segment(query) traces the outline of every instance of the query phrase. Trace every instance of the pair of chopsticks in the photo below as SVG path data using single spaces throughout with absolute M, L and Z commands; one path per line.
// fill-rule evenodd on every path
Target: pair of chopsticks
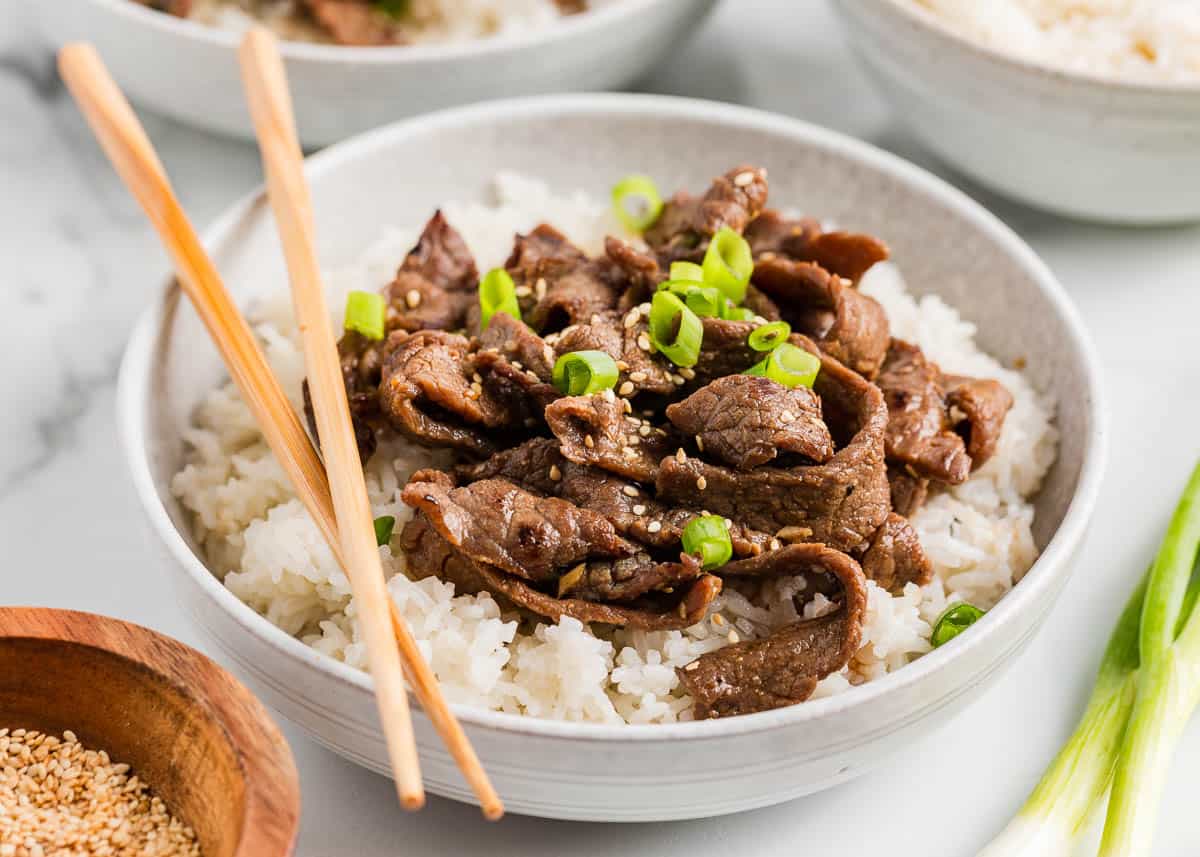
M 420 809 L 425 800 L 404 675 L 472 788 L 487 819 L 502 817 L 502 804 L 386 588 L 374 528 L 315 249 L 312 209 L 285 73 L 274 36 L 258 28 L 246 34 L 239 53 L 247 96 L 263 159 L 269 193 L 289 271 L 318 429 L 328 470 L 322 462 L 173 192 L 167 174 L 136 116 L 91 44 L 71 44 L 59 53 L 59 71 L 115 169 L 144 210 L 172 258 L 183 287 L 208 330 L 267 441 L 351 582 L 376 690 L 376 696 L 401 804 L 407 809 Z

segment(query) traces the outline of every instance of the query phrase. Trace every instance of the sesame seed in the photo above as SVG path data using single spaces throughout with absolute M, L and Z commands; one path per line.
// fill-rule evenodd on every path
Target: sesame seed
M 783 410 L 780 414 L 780 418 L 783 422 L 788 423 L 794 421 L 795 417 L 791 412 L 787 410 Z
M 685 383 L 685 379 L 681 375 L 677 374 L 673 374 L 671 377 L 671 382 L 677 386 L 681 386 Z
M 643 333 L 638 335 L 637 344 L 640 349 L 649 352 L 651 348 L 651 344 L 647 335 Z
M 631 403 L 628 399 L 623 399 L 622 402 L 623 409 L 625 413 L 632 413 L 633 409 Z
M 615 402 L 616 397 L 611 388 L 605 388 L 602 392 L 602 396 L 606 402 Z
M 647 376 L 645 372 L 641 371 L 636 371 L 631 373 L 629 377 L 631 381 L 639 383 L 643 382 L 647 380 Z
M 704 491 L 707 487 L 707 479 L 703 476 L 699 476 L 696 481 L 696 486 L 697 490 Z
M 695 371 L 689 367 L 681 367 L 679 370 L 679 374 L 688 380 L 693 380 L 696 376 Z
M 636 308 L 627 313 L 623 321 L 623 325 L 627 329 L 634 327 L 640 318 L 640 313 Z
M 652 427 L 646 424 L 642 424 L 638 430 L 639 435 L 643 437 L 648 437 L 651 433 Z
M 635 388 L 634 385 L 631 381 L 626 381 L 620 386 L 619 391 L 620 395 L 624 396 L 628 396 L 633 393 Z
M 733 521 L 729 518 L 724 518 L 723 523 L 727 530 L 733 528 Z
M 799 541 L 811 537 L 813 532 L 810 528 L 801 526 L 785 526 L 776 533 L 777 538 L 784 541 Z
M 544 298 L 548 287 L 545 278 L 539 278 L 535 284 L 535 294 L 539 300 Z
M 727 636 L 728 641 L 732 644 L 740 643 L 740 637 L 736 631 L 736 630 L 731 629 Z
M 651 533 L 657 533 L 661 531 L 662 527 L 662 522 L 657 520 L 649 523 L 647 527 L 647 531 Z
M 702 452 L 704 451 L 704 443 L 703 439 L 701 435 L 696 435 L 695 440 L 698 450 Z
M 745 187 L 753 183 L 755 177 L 753 171 L 745 171 L 738 174 L 734 179 L 735 186 L 740 187 Z
M 625 485 L 622 489 L 623 493 L 630 497 L 635 497 L 639 496 L 639 491 L 635 486 L 631 485 Z
M 472 378 L 475 383 L 481 383 L 482 379 L 481 375 L 477 372 L 473 374 Z
M 520 298 L 529 297 L 532 293 L 532 291 L 528 285 L 522 285 L 515 288 L 515 295 Z
M 543 357 L 548 364 L 553 364 L 555 361 L 555 351 L 547 344 L 543 349 Z
M 622 452 L 626 458 L 637 458 L 637 452 L 634 448 L 629 446 L 622 447 Z
M 712 623 L 719 627 L 725 626 L 727 624 L 727 620 L 720 614 L 714 614 L 712 617 Z
M 482 394 L 482 389 L 481 382 L 476 381 L 471 384 L 471 389 L 477 396 Z
M 422 300 L 422 294 L 416 289 L 411 289 L 406 293 L 405 300 L 406 304 L 410 309 L 414 309 L 419 306 Z
M 782 544 L 778 538 L 772 538 L 769 544 L 770 550 L 778 550 L 782 548 Z
M 520 370 L 524 370 L 524 365 L 519 361 L 514 360 L 510 363 L 515 369 Z
M 693 671 L 699 668 L 700 665 L 698 661 L 692 661 L 684 667 L 684 671 Z
M 621 360 L 617 360 L 615 363 L 619 371 L 624 372 L 628 371 L 630 367 L 625 361 Z
M 649 315 L 651 308 L 650 302 L 644 302 L 639 304 L 637 308 L 642 314 Z
M 584 439 L 584 443 L 586 447 L 590 449 L 595 447 L 595 441 L 592 435 L 586 435 Z
M 634 515 L 640 516 L 645 514 L 646 510 L 646 506 L 642 504 L 637 504 L 632 507 L 632 511 Z
M 682 447 L 677 450 L 676 456 L 675 456 L 678 462 L 683 463 L 687 461 L 687 456 L 685 451 Z
M 560 468 L 556 465 L 552 465 L 549 469 L 549 477 L 551 480 L 556 482 L 562 480 L 562 474 Z

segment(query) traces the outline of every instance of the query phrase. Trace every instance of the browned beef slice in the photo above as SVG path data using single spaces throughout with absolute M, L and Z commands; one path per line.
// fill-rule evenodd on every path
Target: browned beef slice
M 650 300 L 657 286 L 667 277 L 655 258 L 621 239 L 609 236 L 605 243 L 606 256 L 625 283 L 617 309 L 623 313 L 643 302 Z
M 759 259 L 752 280 L 778 307 L 782 315 L 796 330 L 814 337 L 823 350 L 866 377 L 874 377 L 884 358 L 889 344 L 889 326 L 886 313 L 878 302 L 852 288 L 846 281 L 815 264 L 776 256 Z
M 680 629 L 696 623 L 704 617 L 709 605 L 721 589 L 720 579 L 712 575 L 701 575 L 685 589 L 644 598 L 629 604 L 602 603 L 581 598 L 558 598 L 537 589 L 521 578 L 506 574 L 493 567 L 471 560 L 451 545 L 423 515 L 416 515 L 404 528 L 400 537 L 413 575 L 419 579 L 433 575 L 454 583 L 458 591 L 465 593 L 489 592 L 504 605 L 513 605 L 557 621 L 566 615 L 586 623 L 592 622 L 650 630 Z M 682 562 L 679 567 L 694 567 L 694 563 Z
M 518 284 L 519 291 L 530 290 L 533 303 L 525 314 L 525 320 L 536 330 L 543 334 L 557 332 L 571 325 L 589 322 L 593 315 L 615 309 L 621 293 L 608 260 L 591 260 L 562 234 L 548 224 L 541 224 L 528 235 L 517 237 L 513 251 L 506 263 L 506 268 Z
M 666 416 L 682 434 L 694 437 L 704 453 L 741 470 L 749 470 L 773 460 L 782 453 L 791 453 L 818 462 L 825 462 L 834 455 L 833 440 L 822 418 L 820 400 L 811 389 L 801 386 L 789 389 L 771 379 L 759 376 L 729 375 L 714 381 L 666 409 Z
M 818 222 L 810 218 L 790 219 L 773 210 L 766 210 L 745 230 L 755 258 L 765 253 L 778 253 L 799 261 L 810 261 L 831 272 L 856 283 L 871 266 L 888 258 L 889 252 L 885 244 L 872 236 L 840 231 L 824 232 Z
M 356 331 L 347 331 L 338 344 L 339 358 L 355 435 L 361 459 L 365 462 L 374 453 L 376 446 L 375 427 L 382 422 L 378 394 L 385 343 L 371 340 Z M 317 437 L 318 432 L 308 383 L 306 379 L 303 385 L 304 411 L 312 436 Z
M 890 487 L 892 510 L 903 516 L 909 517 L 917 511 L 924 503 L 928 493 L 929 480 L 911 475 L 904 470 L 893 465 L 888 465 L 888 478 Z
M 763 358 L 761 354 L 747 346 L 747 339 L 756 326 L 754 323 L 713 318 L 703 318 L 704 333 L 698 362 L 693 368 L 699 381 L 705 383 L 724 376 L 741 373 Z
M 762 210 L 766 203 L 768 192 L 765 170 L 751 166 L 738 166 L 716 179 L 702 197 L 696 198 L 682 190 L 667 202 L 659 219 L 644 235 L 647 244 L 666 262 L 683 259 L 702 260 L 709 239 L 724 226 L 740 234 Z
M 846 666 L 860 645 L 866 605 L 866 586 L 862 571 L 852 558 L 820 544 L 792 545 L 746 563 L 750 574 L 805 575 L 822 582 L 829 577 L 840 583 L 840 591 L 833 599 L 839 603 L 835 611 L 819 618 L 797 622 L 764 639 L 734 644 L 702 656 L 677 672 L 683 685 L 694 700 L 694 715 L 699 719 L 754 713 L 806 701 L 820 680 Z
M 514 414 L 485 388 L 473 389 L 470 342 L 464 337 L 440 331 L 421 331 L 410 335 L 398 330 L 389 337 L 395 347 L 385 359 L 380 390 L 380 405 L 390 424 L 399 432 L 425 445 L 452 447 L 480 455 L 490 454 L 495 448 L 482 429 L 512 424 Z
M 885 520 L 890 509 L 884 454 L 884 436 L 888 413 L 879 389 L 826 355 L 813 389 L 821 398 L 825 419 L 839 449 L 826 463 L 785 468 L 762 467 L 744 472 L 708 463 L 692 456 L 682 460 L 672 456 L 661 461 L 657 483 L 659 500 L 688 507 L 709 509 L 764 532 L 794 534 L 799 539 L 823 542 L 845 552 L 862 547 Z M 793 343 L 817 354 L 820 350 L 802 337 L 792 336 Z
M 541 224 L 527 235 L 517 235 L 513 249 L 504 267 L 516 281 L 533 285 L 538 279 L 555 277 L 588 262 L 586 255 L 555 228 L 547 224 Z
M 876 380 L 885 397 L 889 413 L 886 441 L 888 459 L 916 476 L 956 485 L 966 480 L 971 470 L 971 461 L 962 438 L 952 430 L 948 420 L 947 403 L 940 385 L 940 372 L 937 366 L 928 360 L 917 346 L 897 339 L 892 341 L 887 357 Z
M 1012 394 L 999 382 L 991 379 L 978 379 L 961 376 L 943 375 L 941 381 L 946 393 L 946 400 L 951 409 L 952 420 L 956 408 L 966 418 L 956 426 L 956 431 L 965 439 L 973 470 L 979 468 L 994 455 L 1007 413 L 1011 409 L 1013 402 Z
M 358 46 L 376 46 L 402 44 L 406 41 L 402 27 L 391 15 L 375 8 L 369 0 L 302 0 L 316 20 L 338 44 Z
M 390 308 L 388 327 L 412 331 L 424 329 L 456 330 L 465 326 L 468 310 L 477 303 L 479 277 L 473 257 L 459 233 L 451 227 L 439 210 L 427 224 L 417 244 L 402 263 L 395 278 L 386 291 Z
M 559 450 L 559 441 L 555 438 L 534 438 L 517 446 L 502 450 L 480 462 L 460 464 L 454 470 L 463 482 L 472 482 L 486 479 L 501 478 L 513 482 L 541 494 L 557 494 L 566 462 Z M 574 502 L 573 497 L 564 498 Z
M 551 334 L 547 339 L 552 342 L 558 355 L 584 350 L 600 350 L 613 357 L 621 374 L 617 389 L 626 391 L 623 395 L 634 396 L 640 393 L 670 395 L 678 388 L 672 379 L 678 370 L 664 358 L 652 354 L 644 347 L 649 345 L 647 319 L 636 306 L 624 315 L 608 312 L 594 314 L 588 322 L 571 325 L 558 334 Z
M 493 351 L 476 352 L 469 364 L 480 378 L 483 398 L 497 407 L 507 418 L 506 426 L 515 429 L 523 427 L 526 431 L 534 429 L 544 417 L 545 408 L 561 395 L 552 384 L 544 382 L 533 371 L 522 368 Z
M 545 420 L 559 441 L 561 452 L 566 458 L 579 464 L 593 465 L 639 482 L 654 483 L 660 459 L 679 448 L 673 437 L 658 431 L 642 436 L 637 425 L 629 421 L 619 398 L 596 395 L 560 398 L 545 410 Z
M 505 313 L 497 313 L 492 316 L 488 328 L 478 336 L 479 346 L 483 351 L 494 350 L 517 368 L 533 372 L 539 380 L 548 383 L 552 380 L 553 367 L 556 357 L 554 349 L 522 322 Z
M 905 518 L 893 512 L 876 533 L 861 561 L 863 570 L 867 578 L 875 581 L 883 588 L 895 593 L 901 592 L 906 584 L 912 582 L 922 587 L 932 579 L 932 565 L 921 545 L 916 532 Z

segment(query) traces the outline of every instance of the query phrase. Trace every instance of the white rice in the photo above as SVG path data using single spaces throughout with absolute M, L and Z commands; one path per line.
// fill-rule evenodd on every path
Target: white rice
M 1200 74 L 1200 4 L 1193 0 L 901 0 L 922 6 L 968 37 L 986 45 L 1048 65 L 1090 74 L 1138 80 L 1194 82 Z
M 411 43 L 464 41 L 502 35 L 517 35 L 542 29 L 559 20 L 563 16 L 553 0 L 411 0 L 410 12 L 405 24 L 405 33 Z M 265 24 L 279 36 L 288 40 L 325 42 L 330 40 L 325 32 L 300 11 L 304 7 L 296 0 L 196 0 L 189 18 L 206 24 L 240 32 L 260 23 Z
M 405 576 L 405 557 L 385 546 L 380 549 L 392 594 L 451 701 L 538 717 L 613 723 L 657 723 L 689 719 L 690 700 L 680 690 L 674 669 L 734 640 L 756 638 L 798 618 L 793 598 L 803 581 L 779 579 L 761 607 L 729 588 L 717 599 L 708 619 L 683 631 L 591 630 L 573 619 L 530 625 L 503 613 L 490 595 L 455 595 L 452 585 L 433 578 L 414 583 Z M 1015 397 L 996 456 L 962 485 L 934 497 L 912 520 L 937 571 L 935 580 L 924 589 L 911 585 L 897 597 L 871 584 L 863 646 L 848 669 L 823 681 L 817 695 L 831 695 L 899 668 L 930 649 L 931 623 L 950 601 L 965 599 L 986 610 L 995 604 L 1031 565 L 1038 554 L 1031 535 L 1033 508 L 1028 502 L 1056 455 L 1051 403 L 1040 398 L 1021 374 L 1003 367 L 973 345 L 974 327 L 936 297 L 912 298 L 895 268 L 885 263 L 866 276 L 862 288 L 885 304 L 896 335 L 917 342 L 949 372 L 999 378 Z M 187 434 L 187 465 L 173 480 L 173 490 L 194 517 L 196 533 L 228 589 L 276 625 L 331 657 L 364 669 L 365 655 L 357 634 L 350 586 L 269 451 L 233 387 L 228 384 L 205 397 Z M 555 196 L 542 183 L 513 175 L 500 175 L 494 204 L 449 204 L 443 211 L 466 239 L 483 269 L 503 263 L 515 234 L 545 220 L 555 224 L 588 252 L 600 253 L 604 235 L 620 232 L 606 205 L 581 195 Z M 396 516 L 398 529 L 412 514 L 398 494 L 414 470 L 446 462 L 445 455 L 389 437 L 365 468 L 374 514 Z M 304 367 L 286 292 L 252 309 L 256 330 L 279 377 L 298 408 Z M 389 229 L 356 266 L 329 274 L 331 306 L 341 306 L 349 289 L 376 289 L 388 280 L 417 237 L 417 228 Z M 825 605 L 814 601 L 804 606 L 805 616 L 818 615 Z

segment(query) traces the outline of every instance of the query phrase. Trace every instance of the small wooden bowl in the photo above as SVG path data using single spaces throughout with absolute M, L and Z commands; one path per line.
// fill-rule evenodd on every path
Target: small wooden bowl
M 49 609 L 0 607 L 0 727 L 27 728 L 57 734 L 69 729 L 89 748 L 106 750 L 114 760 L 128 763 L 175 815 L 195 829 L 204 857 L 284 857 L 292 854 L 298 830 L 300 800 L 297 771 L 285 740 L 261 703 L 231 675 L 198 652 L 148 629 L 97 615 Z

